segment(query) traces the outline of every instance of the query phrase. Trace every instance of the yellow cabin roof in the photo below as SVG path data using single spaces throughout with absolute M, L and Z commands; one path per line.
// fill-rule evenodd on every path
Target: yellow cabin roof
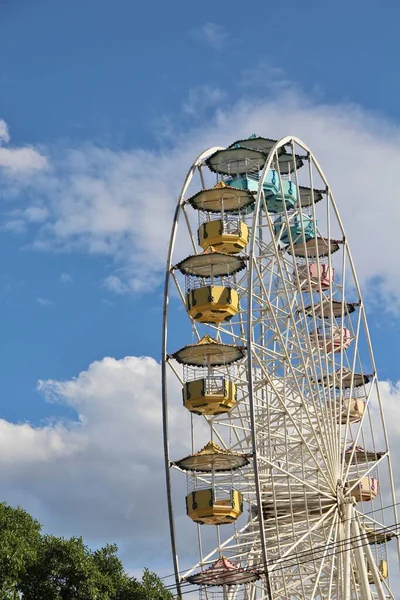
M 203 447 L 200 451 L 194 454 L 177 461 L 175 464 L 181 468 L 186 470 L 200 472 L 216 472 L 233 471 L 249 464 L 249 461 L 246 455 L 232 452 L 232 451 L 223 449 L 211 440 L 207 445 Z
M 183 274 L 192 276 L 209 278 L 212 277 L 221 277 L 233 275 L 245 268 L 244 257 L 232 254 L 228 254 L 217 251 L 213 248 L 209 248 L 201 254 L 192 255 L 179 262 L 176 266 Z
M 210 336 L 206 335 L 196 344 L 187 345 L 171 355 L 177 362 L 191 366 L 196 366 L 200 367 L 207 366 L 218 366 L 231 364 L 241 359 L 245 356 L 246 351 L 244 347 L 222 343 L 217 341 Z
M 250 206 L 255 202 L 255 192 L 240 189 L 228 186 L 224 182 L 220 182 L 213 188 L 200 191 L 188 199 L 188 203 L 195 209 L 210 212 L 220 213 L 223 207 L 224 212 L 237 212 L 245 207 Z

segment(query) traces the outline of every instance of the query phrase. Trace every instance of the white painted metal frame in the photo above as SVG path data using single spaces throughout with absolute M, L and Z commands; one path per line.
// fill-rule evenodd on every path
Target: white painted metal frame
M 172 283 L 181 301 L 185 304 L 185 287 L 173 265 L 185 256 L 173 256 L 180 214 L 184 215 L 183 226 L 192 251 L 197 252 L 192 209 L 186 209 L 187 192 L 195 173 L 199 174 L 201 188 L 206 189 L 204 161 L 218 148 L 211 148 L 200 155 L 189 171 L 181 191 L 173 223 L 166 268 L 163 323 L 162 375 L 164 448 L 169 519 L 176 586 L 179 598 L 188 575 L 209 565 L 222 554 L 244 566 L 256 567 L 263 575 L 262 580 L 247 585 L 245 598 L 279 600 L 382 599 L 383 589 L 376 564 L 377 556 L 367 542 L 365 528 L 389 527 L 397 531 L 397 512 L 388 441 L 372 349 L 359 285 L 342 223 L 329 185 L 318 163 L 306 145 L 297 138 L 287 137 L 274 144 L 261 174 L 253 214 L 246 218 L 251 231 L 247 272 L 236 275 L 233 284 L 241 299 L 242 310 L 232 321 L 216 327 L 191 323 L 194 342 L 207 332 L 222 341 L 247 346 L 247 359 L 236 367 L 235 382 L 239 391 L 239 403 L 227 414 L 205 418 L 212 438 L 221 446 L 253 456 L 252 466 L 241 470 L 235 478 L 235 487 L 243 493 L 248 511 L 248 520 L 215 528 L 215 545 L 210 542 L 210 526 L 198 527 L 198 560 L 188 567 L 188 561 L 181 557 L 184 570 L 180 573 L 179 568 L 170 472 L 173 458 L 169 454 L 167 365 L 182 386 L 182 376 L 168 356 L 177 348 L 169 348 L 167 340 L 168 325 L 178 314 L 168 315 Z M 299 200 L 294 210 L 287 211 L 282 192 L 283 217 L 289 224 L 306 209 L 318 234 L 328 239 L 327 265 L 331 271 L 335 263 L 337 277 L 326 289 L 301 286 L 292 233 L 288 227 L 289 243 L 285 248 L 280 242 L 283 230 L 277 236 L 262 186 L 270 168 L 275 164 L 282 189 L 283 178 L 279 172 L 278 152 L 282 147 L 293 154 L 301 152 L 306 156 L 302 174 L 294 167 L 291 177 L 299 192 L 299 184 L 314 188 L 316 178 L 325 189 L 325 200 L 318 205 L 313 202 L 305 209 Z M 351 498 L 361 479 L 376 472 L 383 492 L 372 502 L 355 504 Z M 327 350 L 328 335 L 336 325 L 350 329 L 352 345 L 333 354 Z M 357 423 L 350 421 L 350 401 L 344 414 L 344 400 L 355 395 L 364 401 L 366 410 Z M 317 318 L 314 308 L 331 297 L 341 302 L 341 318 L 334 317 L 332 311 Z M 373 463 L 356 461 L 355 448 L 357 444 L 369 450 L 386 452 L 381 459 Z M 204 429 L 204 418 L 192 416 L 191 423 L 192 452 L 196 451 L 198 424 Z M 354 373 L 372 375 L 371 383 L 355 390 Z M 331 239 L 339 234 L 342 248 L 334 256 L 331 252 Z M 344 368 L 351 372 L 350 387 L 347 391 L 341 386 Z M 345 312 L 348 300 L 357 302 L 358 309 L 351 317 Z M 212 482 L 206 474 L 193 475 L 192 484 Z M 232 486 L 232 477 L 228 474 L 218 482 L 227 490 Z M 368 584 L 367 563 L 376 582 L 373 587 Z M 229 598 L 240 598 L 240 589 L 230 589 Z M 322 327 L 322 337 L 317 344 L 313 332 Z M 312 306 L 311 316 L 305 316 L 306 305 Z M 215 592 L 205 591 L 206 598 L 210 598 Z M 317 384 L 324 375 L 326 385 Z M 386 597 L 394 597 L 387 586 Z M 324 260 L 317 256 L 318 269 Z M 354 448 L 346 455 L 346 450 L 352 443 Z M 376 447 L 376 436 L 383 447 Z M 222 366 L 216 373 L 225 374 Z M 300 220 L 303 236 L 304 223 Z

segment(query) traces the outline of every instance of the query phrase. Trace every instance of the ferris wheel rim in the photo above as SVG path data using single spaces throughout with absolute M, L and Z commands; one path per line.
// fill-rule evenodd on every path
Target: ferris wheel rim
M 256 236 L 256 229 L 255 225 L 261 207 L 262 187 L 266 176 L 271 166 L 275 153 L 283 146 L 290 144 L 297 144 L 307 153 L 307 157 L 312 160 L 326 186 L 327 192 L 334 208 L 336 216 L 342 230 L 344 231 L 342 222 L 330 187 L 322 170 L 310 149 L 298 138 L 294 136 L 286 136 L 277 141 L 270 151 L 266 160 L 259 182 L 258 190 L 254 206 L 253 224 L 249 251 L 248 294 L 248 309 L 251 313 L 247 320 L 247 360 L 249 380 L 250 411 L 253 403 L 253 363 L 251 347 L 253 342 L 251 312 L 252 302 L 253 260 Z M 164 450 L 167 484 L 167 497 L 170 492 L 170 464 L 168 446 L 168 423 L 164 426 L 168 406 L 166 376 L 166 365 L 168 356 L 166 352 L 167 344 L 168 303 L 169 295 L 170 272 L 172 265 L 172 259 L 179 216 L 179 209 L 183 206 L 185 193 L 196 170 L 204 163 L 205 159 L 217 151 L 225 149 L 222 147 L 214 147 L 206 150 L 199 155 L 189 170 L 181 191 L 175 211 L 167 259 L 164 292 L 163 331 L 162 378 L 163 416 Z M 171 543 L 173 549 L 174 561 L 175 576 L 178 593 L 180 596 L 182 578 L 179 577 L 174 528 L 174 518 L 171 502 L 171 512 L 169 512 Z M 361 304 L 363 307 L 360 287 L 346 238 L 343 239 L 352 266 L 352 270 Z M 374 369 L 374 380 L 376 377 L 376 369 L 372 346 L 369 335 L 368 325 L 363 312 L 364 326 L 367 332 L 369 352 Z M 377 386 L 379 407 L 384 429 L 387 453 L 389 457 L 389 444 L 379 392 L 379 386 Z M 259 514 L 258 520 L 260 528 L 261 540 L 264 534 L 261 497 L 256 501 Z M 390 459 L 388 460 L 391 481 L 392 493 L 394 492 L 394 485 Z M 257 447 L 253 455 L 255 467 L 254 473 L 258 472 L 258 464 L 256 458 Z M 251 426 L 253 443 L 256 437 L 256 427 Z M 265 556 L 264 565 L 267 574 L 267 560 Z M 260 490 L 259 480 L 256 484 L 256 490 Z
M 179 217 L 179 210 L 183 201 L 185 194 L 196 169 L 198 168 L 204 159 L 221 148 L 217 146 L 208 148 L 200 153 L 195 160 L 188 171 L 180 192 L 174 214 L 167 255 L 166 268 L 164 284 L 163 312 L 162 325 L 161 368 L 162 419 L 165 477 L 166 483 L 167 507 L 169 524 L 170 538 L 176 588 L 180 598 L 181 596 L 181 580 L 179 576 L 179 570 L 174 519 L 170 471 L 169 439 L 168 434 L 168 400 L 166 371 L 167 357 L 167 341 L 168 311 L 170 276 L 170 270 L 172 266 L 172 259 Z

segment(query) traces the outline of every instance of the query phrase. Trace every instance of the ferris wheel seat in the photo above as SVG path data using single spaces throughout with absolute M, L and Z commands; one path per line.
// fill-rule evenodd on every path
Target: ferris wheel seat
M 313 346 L 326 351 L 327 353 L 336 352 L 347 349 L 350 345 L 352 340 L 350 330 L 346 328 L 338 327 L 334 327 L 332 328 L 328 328 L 324 335 L 323 329 L 319 328 L 311 333 L 311 337 Z
M 283 244 L 290 244 L 290 240 L 294 244 L 303 243 L 315 238 L 315 229 L 313 219 L 310 215 L 302 214 L 301 216 L 297 215 L 289 219 L 289 224 L 284 216 L 278 216 L 274 223 L 274 230 L 275 234 Z
M 205 378 L 186 382 L 183 387 L 183 404 L 189 411 L 196 414 L 213 415 L 229 412 L 236 404 L 237 400 L 237 389 L 235 384 L 230 380 L 223 378 L 220 385 L 214 386 L 209 385 L 209 380 Z
M 379 563 L 378 568 L 379 576 L 381 580 L 387 579 L 388 575 L 388 564 L 386 560 L 382 559 Z M 372 571 L 369 565 L 368 566 L 368 580 L 370 584 L 374 584 L 374 579 Z
M 362 399 L 356 398 L 347 398 L 343 400 L 343 407 L 340 419 L 340 424 L 346 424 L 348 419 L 350 423 L 354 423 L 359 422 L 362 418 L 364 414 L 365 410 L 365 403 Z
M 284 211 L 283 207 L 281 187 L 278 174 L 275 169 L 270 169 L 267 174 L 263 184 L 263 189 L 266 199 L 268 211 L 272 213 L 278 213 Z M 297 187 L 293 181 L 282 179 L 282 190 L 287 210 L 291 209 L 295 206 L 298 197 L 297 192 Z M 258 192 L 259 178 L 247 176 L 229 180 L 229 185 L 233 187 L 254 192 Z
M 377 564 L 378 571 L 380 580 L 382 581 L 388 577 L 388 562 L 384 559 L 379 561 L 379 564 Z M 372 585 L 375 583 L 372 570 L 370 565 L 367 561 L 367 571 L 368 583 Z M 355 581 L 359 584 L 361 580 L 358 570 L 354 570 Z
M 229 497 L 220 498 L 216 499 L 216 490 L 212 488 L 208 489 L 195 490 L 186 496 L 186 503 L 187 515 L 195 522 L 199 524 L 216 525 L 229 524 L 236 520 L 243 512 L 243 497 L 241 493 L 234 489 L 231 490 Z
M 239 300 L 238 293 L 228 286 L 212 285 L 192 289 L 186 296 L 186 305 L 188 313 L 196 322 L 217 324 L 228 321 L 239 312 Z
M 233 187 L 254 192 L 258 192 L 259 182 L 259 178 L 255 176 L 248 176 L 242 176 L 229 180 L 229 185 Z M 277 194 L 280 190 L 279 178 L 277 173 L 274 169 L 270 169 L 267 174 L 263 186 L 264 192 L 267 196 L 271 194 Z
M 377 497 L 378 493 L 378 480 L 374 477 L 368 476 L 364 476 L 359 482 L 352 490 L 349 495 L 353 496 L 357 502 L 364 501 L 371 501 Z M 349 485 L 351 488 L 355 481 L 349 480 Z
M 202 223 L 198 231 L 198 241 L 200 246 L 205 250 L 211 246 L 219 251 L 231 254 L 235 254 L 240 252 L 245 248 L 248 243 L 249 237 L 249 233 L 248 226 L 242 221 L 238 219 L 226 219 L 224 220 L 220 219 L 218 220 L 212 220 Z
M 328 264 L 311 263 L 307 265 L 302 265 L 297 267 L 297 271 L 301 291 L 307 291 L 311 288 L 314 292 L 320 289 L 324 291 L 329 289 L 334 280 L 334 275 L 335 271 L 333 267 L 330 268 Z M 295 271 L 293 275 L 297 275 Z
M 290 181 L 283 180 L 282 184 L 283 192 L 285 200 L 286 209 L 289 210 L 293 209 L 297 201 L 297 189 L 294 183 Z M 267 207 L 269 212 L 274 214 L 284 212 L 281 191 L 275 194 L 271 194 L 267 195 L 266 200 Z
M 250 568 L 243 568 L 240 566 L 235 564 L 223 556 L 220 556 L 210 567 L 186 578 L 191 583 L 196 585 L 211 586 L 230 586 L 250 583 L 260 579 L 260 574 L 257 570 Z M 210 596 L 207 592 L 207 598 Z

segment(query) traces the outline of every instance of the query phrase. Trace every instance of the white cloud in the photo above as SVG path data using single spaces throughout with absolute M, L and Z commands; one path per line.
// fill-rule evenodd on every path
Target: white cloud
M 17 174 L 28 174 L 33 171 L 40 171 L 44 169 L 48 166 L 47 158 L 34 148 L 26 145 L 25 147 L 13 148 L 0 147 L 0 168 L 2 167 L 7 173 L 13 176 Z M 0 144 L 9 144 L 10 138 L 8 127 L 5 121 L 0 118 Z
M 37 427 L 26 423 L 14 424 L 0 419 L 0 454 L 2 458 L 2 499 L 13 504 L 20 503 L 42 521 L 46 530 L 58 535 L 83 535 L 90 544 L 102 544 L 115 541 L 119 544 L 127 567 L 149 564 L 169 563 L 166 572 L 170 572 L 163 462 L 161 419 L 160 365 L 151 357 L 128 357 L 121 360 L 109 358 L 94 362 L 76 377 L 64 382 L 52 380 L 40 381 L 38 387 L 48 401 L 67 405 L 77 413 L 76 421 L 57 421 Z M 170 395 L 170 455 L 177 458 L 188 454 L 190 440 L 189 413 L 182 408 L 181 390 L 175 378 L 171 378 Z M 384 381 L 381 386 L 394 456 L 398 456 L 400 451 L 398 442 L 400 382 L 392 386 Z M 196 529 L 184 513 L 184 479 L 181 475 L 174 503 L 183 550 L 196 552 L 196 544 L 191 545 Z M 196 445 L 200 448 L 210 432 L 206 431 L 204 440 L 196 439 Z M 183 551 L 182 560 L 189 558 Z
M 24 212 L 24 217 L 26 221 L 33 223 L 40 223 L 46 220 L 49 215 L 49 213 L 47 209 L 43 207 L 36 206 L 32 206 L 27 208 Z
M 160 367 L 154 359 L 147 357 L 128 357 L 121 360 L 107 358 L 93 363 L 76 378 L 63 382 L 51 380 L 39 382 L 38 388 L 50 402 L 66 404 L 78 414 L 75 421 L 57 421 L 36 428 L 27 423 L 13 424 L 0 419 L 0 453 L 2 457 L 2 499 L 14 504 L 20 503 L 42 521 L 46 530 L 59 535 L 83 535 L 92 544 L 117 541 L 129 560 L 138 556 L 141 567 L 152 560 L 169 561 L 169 554 L 165 496 L 161 415 Z M 177 458 L 189 453 L 189 413 L 182 408 L 181 391 L 175 379 L 171 381 L 171 410 L 170 431 L 172 451 Z M 181 509 L 181 513 L 184 509 L 184 490 L 182 486 Z
M 68 273 L 61 273 L 60 276 L 60 282 L 63 283 L 67 284 L 69 283 L 73 283 L 73 277 Z
M 239 79 L 238 84 L 243 87 L 251 87 L 253 94 L 256 89 L 258 93 L 268 91 L 272 91 L 275 93 L 281 93 L 287 91 L 293 91 L 295 88 L 293 81 L 290 81 L 284 69 L 273 65 L 266 59 L 259 60 L 259 62 L 243 71 Z
M 156 285 L 164 260 L 166 243 L 174 204 L 180 185 L 183 156 L 174 157 L 175 150 L 167 156 L 143 150 L 124 153 L 117 153 L 89 146 L 80 150 L 70 151 L 55 166 L 52 174 L 44 174 L 32 185 L 41 198 L 46 198 L 49 217 L 43 225 L 38 224 L 33 247 L 42 250 L 54 249 L 83 251 L 92 254 L 104 254 L 110 256 L 121 268 L 107 280 L 106 286 L 115 290 L 119 278 L 123 289 L 140 290 Z M 14 226 L 16 216 L 14 212 L 9 219 L 10 227 Z M 23 210 L 18 213 L 18 221 L 28 217 Z
M 222 26 L 218 24 L 211 22 L 207 22 L 201 27 L 192 31 L 191 34 L 192 37 L 209 45 L 216 49 L 220 49 L 225 46 L 229 38 L 227 30 Z
M 117 152 L 89 145 L 52 157 L 52 172 L 42 172 L 30 186 L 30 198 L 40 197 L 41 212 L 35 226 L 33 247 L 42 250 L 57 249 L 107 255 L 113 260 L 116 269 L 105 282 L 106 287 L 120 293 L 128 290 L 143 291 L 158 284 L 163 270 L 173 211 L 183 178 L 194 157 L 206 147 L 225 144 L 254 132 L 278 138 L 290 133 L 299 136 L 310 146 L 326 173 L 335 195 L 349 239 L 358 274 L 364 287 L 369 282 L 374 295 L 379 288 L 383 307 L 393 306 L 400 298 L 400 241 L 397 224 L 400 220 L 400 206 L 396 198 L 396 172 L 400 157 L 400 131 L 396 124 L 365 111 L 355 105 L 318 103 L 303 95 L 286 88 L 269 99 L 255 101 L 244 98 L 229 105 L 217 105 L 213 116 L 209 116 L 193 127 L 168 139 L 160 150 L 138 149 Z M 17 214 L 12 214 L 5 226 L 19 232 L 23 231 L 23 220 L 32 222 L 32 214 L 25 211 L 38 206 L 37 200 Z M 213 91 L 206 86 L 201 93 L 213 98 Z M 224 92 L 215 89 L 214 99 Z
M 8 218 L 8 220 L 1 226 L 3 230 L 11 232 L 15 234 L 21 234 L 26 232 L 27 230 L 27 224 L 25 220 L 21 218 Z
M 36 300 L 39 305 L 43 307 L 48 307 L 53 305 L 53 301 L 41 297 L 37 297 Z
M 0 119 L 0 143 L 8 143 L 10 139 L 7 123 L 2 119 Z
M 120 294 L 124 293 L 129 290 L 129 288 L 126 282 L 122 281 L 118 276 L 114 275 L 109 275 L 105 280 L 104 284 L 106 288 L 107 289 L 115 293 Z
M 47 166 L 47 159 L 33 148 L 24 147 L 26 148 L 0 148 L 0 166 L 13 172 L 14 173 L 18 173 L 41 170 Z
M 208 85 L 198 86 L 190 90 L 188 96 L 187 100 L 183 103 L 182 108 L 184 112 L 193 117 L 198 117 L 196 118 L 203 117 L 206 110 L 214 107 L 222 102 L 226 95 L 224 91 L 218 88 L 212 87 Z
M 390 449 L 393 456 L 394 457 L 400 457 L 400 380 L 396 382 L 384 381 L 380 381 L 380 391 L 382 404 L 384 412 L 386 425 L 388 432 Z M 383 431 L 374 431 L 376 444 L 384 447 Z M 376 411 L 378 410 L 378 403 L 375 394 L 372 399 L 372 403 Z M 397 472 L 396 458 L 394 460 L 394 468 Z M 398 491 L 400 495 L 400 479 L 398 482 Z

